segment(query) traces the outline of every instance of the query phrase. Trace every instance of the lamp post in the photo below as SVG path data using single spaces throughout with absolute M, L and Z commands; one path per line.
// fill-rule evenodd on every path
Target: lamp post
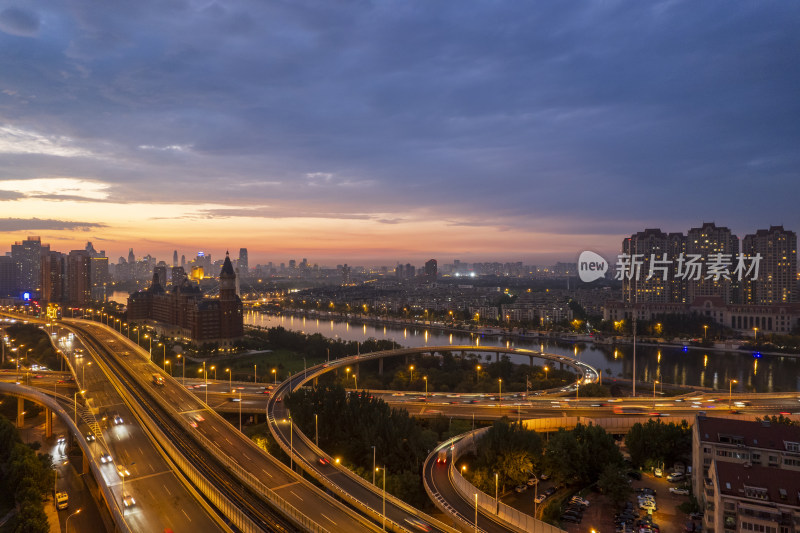
M 257 382 L 257 366 L 258 365 L 254 364 L 254 384 L 258 383 Z
M 655 380 L 653 384 L 653 398 L 654 406 L 655 408 L 656 396 L 656 385 L 660 382 L 657 380 Z
M 498 380 L 499 392 L 498 398 L 500 405 L 502 402 L 502 378 L 499 378 Z
M 708 325 L 703 325 L 704 331 L 704 341 L 707 337 L 707 333 Z
M 495 500 L 495 504 L 496 514 L 499 514 L 499 475 L 496 471 L 495 474 L 495 483 L 496 487 Z
M 315 444 L 318 448 L 319 445 L 318 440 L 318 414 L 316 413 L 314 414 L 315 420 Z M 373 479 L 373 483 L 374 485 L 374 481 Z
M 409 386 L 413 381 L 413 377 L 414 365 L 411 365 L 410 367 L 410 371 Z
M 209 368 L 214 372 L 214 379 L 216 382 L 217 378 L 216 371 L 216 367 L 217 366 L 213 365 Z
M 239 427 L 240 433 L 242 430 L 242 421 L 241 392 L 239 392 Z
M 425 398 L 427 402 L 428 396 L 428 380 L 427 376 L 425 376 L 423 377 L 425 384 Z
M 82 364 L 82 382 L 81 384 L 85 386 L 85 370 L 86 366 L 90 366 L 92 363 L 91 361 L 85 364 Z
M 374 470 L 383 470 L 383 489 L 382 494 L 383 498 L 382 509 L 382 528 L 385 532 L 386 528 L 386 513 L 385 509 L 386 501 L 386 491 L 385 487 L 386 477 L 386 469 L 385 464 L 383 467 L 379 467 Z
M 274 367 L 272 370 L 272 371 L 274 378 L 274 384 L 276 387 L 277 383 L 277 371 Z
M 74 419 L 76 426 L 77 424 L 77 394 L 85 395 L 86 390 L 79 390 L 81 391 L 76 391 L 74 394 Z
M 475 533 L 479 532 L 478 531 L 478 496 L 477 491 L 474 495 L 475 501 L 475 514 L 474 529 Z
M 537 504 L 538 496 L 538 484 L 539 480 L 537 476 L 531 472 L 531 474 L 534 478 L 535 479 L 535 483 L 534 487 L 535 487 L 534 508 L 534 518 L 536 518 L 537 514 L 537 508 L 538 502 Z
M 165 341 L 164 343 L 159 342 L 158 345 L 159 346 L 163 346 L 163 361 L 166 361 L 166 345 Z
M 732 386 L 734 383 L 738 383 L 738 381 L 734 379 L 730 379 L 729 382 L 729 409 L 733 408 L 732 407 Z
M 73 517 L 78 514 L 82 511 L 82 508 L 80 508 L 70 515 L 68 517 L 65 522 L 65 532 L 68 533 L 69 531 L 69 520 Z
M 230 368 L 226 368 L 226 371 L 229 375 L 229 393 L 233 394 L 232 385 L 232 373 Z
M 545 378 L 547 382 L 548 378 L 549 366 L 545 365 L 543 369 L 545 373 L 546 378 Z
M 375 447 L 374 445 L 370 447 L 373 449 L 373 478 L 372 482 L 374 486 L 375 485 L 376 465 L 376 445 Z
M 476 386 L 479 382 L 479 378 L 481 367 L 482 369 L 481 365 L 477 365 L 476 368 Z
M 177 354 L 177 359 L 178 357 L 181 361 L 182 367 L 182 385 L 185 385 L 185 358 L 181 356 L 183 355 L 181 354 Z
M 172 376 L 172 370 L 171 361 L 169 360 L 165 360 L 164 363 L 165 366 L 164 369 L 166 373 L 166 366 L 169 365 L 170 367 L 169 375 Z
M 757 340 L 757 333 L 759 328 L 757 327 L 755 327 L 753 328 L 754 332 L 754 344 Z

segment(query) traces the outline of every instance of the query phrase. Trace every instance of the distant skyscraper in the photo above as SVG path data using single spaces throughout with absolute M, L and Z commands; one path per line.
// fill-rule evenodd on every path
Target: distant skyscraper
M 91 267 L 89 254 L 84 250 L 71 250 L 67 258 L 67 300 L 70 305 L 82 306 L 89 304 L 91 297 L 91 288 L 90 275 Z
M 247 275 L 249 268 L 248 253 L 247 248 L 240 248 L 239 253 L 238 265 L 239 271 L 241 275 Z
M 749 256 L 761 255 L 758 277 L 756 280 L 749 280 L 742 284 L 742 303 L 759 304 L 790 303 L 796 301 L 797 265 L 797 236 L 795 232 L 786 230 L 781 226 L 773 226 L 766 230 L 758 230 L 755 234 L 747 235 L 742 239 L 742 252 Z
M 177 250 L 174 250 L 173 255 L 172 267 L 178 266 L 178 254 Z
M 90 268 L 91 296 L 92 300 L 103 301 L 107 301 L 107 287 L 110 280 L 109 271 L 109 263 L 108 258 L 98 255 L 90 257 Z
M 132 248 L 129 249 L 128 259 L 129 260 L 127 260 L 129 264 L 134 264 L 136 260 L 135 261 L 135 256 Z
M 42 292 L 41 297 L 43 301 L 51 303 L 61 303 L 65 301 L 65 295 L 67 268 L 67 264 L 65 255 L 59 252 L 49 252 L 42 257 L 42 266 L 41 270 L 42 278 Z
M 424 268 L 425 276 L 427 281 L 436 281 L 438 272 L 438 265 L 436 259 L 431 259 L 426 262 Z
M 349 284 L 351 280 L 351 267 L 347 265 L 349 264 L 345 264 L 340 267 L 341 278 L 343 284 Z
M 0 297 L 13 296 L 18 296 L 17 292 L 16 273 L 16 266 L 12 256 L 0 256 Z
M 186 263 L 186 259 L 185 255 L 181 255 L 181 261 L 180 266 L 184 268 L 185 270 Z
M 154 266 L 154 282 L 157 278 L 158 283 L 162 288 L 166 288 L 167 284 L 167 268 L 165 264 L 161 265 Z
M 11 248 L 11 254 L 16 266 L 17 291 L 18 295 L 28 292 L 33 296 L 39 295 L 41 286 L 41 265 L 42 255 L 49 252 L 49 245 L 42 245 L 40 237 L 36 236 L 30 236 L 25 240 L 14 244 Z
M 703 223 L 702 227 L 690 229 L 687 234 L 686 243 L 686 254 L 700 254 L 704 273 L 699 280 L 687 280 L 686 285 L 687 303 L 693 304 L 698 298 L 707 297 L 720 297 L 724 303 L 733 303 L 734 297 L 734 289 L 731 280 L 721 279 L 717 281 L 710 279 L 705 279 L 708 259 L 711 254 L 730 254 L 730 259 L 734 261 L 739 251 L 739 242 L 737 236 L 733 234 L 728 227 L 718 227 L 713 223 Z

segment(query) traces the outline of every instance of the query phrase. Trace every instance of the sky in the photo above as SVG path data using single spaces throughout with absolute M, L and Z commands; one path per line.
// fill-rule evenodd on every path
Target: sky
M 557 2 L 406 0 L 158 1 L 111 2 L 12 0 L 0 2 L 0 251 L 29 235 L 39 235 L 56 250 L 83 248 L 88 240 L 114 260 L 133 247 L 137 257 L 149 253 L 170 262 L 173 248 L 191 258 L 201 249 L 217 257 L 247 246 L 251 263 L 306 258 L 313 263 L 388 264 L 437 258 L 441 262 L 499 260 L 542 264 L 575 260 L 582 249 L 617 254 L 623 236 L 651 227 L 683 232 L 708 220 L 730 227 L 739 237 L 774 224 L 800 231 L 800 3 L 772 1 L 632 1 Z

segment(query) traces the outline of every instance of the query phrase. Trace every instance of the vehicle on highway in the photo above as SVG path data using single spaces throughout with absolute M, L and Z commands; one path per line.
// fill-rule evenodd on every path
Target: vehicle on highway
M 688 495 L 690 491 L 686 488 L 670 487 L 670 492 L 677 495 Z
M 420 531 L 427 532 L 432 531 L 431 527 L 428 524 L 421 520 L 416 518 L 405 518 L 404 521 L 410 526 L 415 529 Z
M 119 414 L 115 414 L 113 417 L 113 421 L 114 425 L 120 425 L 124 423 L 124 422 L 122 418 Z
M 127 508 L 132 506 L 136 504 L 136 502 L 133 496 L 129 494 L 125 494 L 123 497 L 123 505 Z
M 240 397 L 232 397 L 228 399 L 230 400 L 228 401 L 233 402 L 240 402 L 242 401 Z
M 644 406 L 626 405 L 616 405 L 613 410 L 615 414 L 627 414 L 629 415 L 644 414 L 648 412 L 648 408 Z
M 64 434 L 58 436 L 57 441 L 58 444 L 63 444 L 66 442 L 66 438 Z
M 85 437 L 87 442 L 94 442 L 96 439 L 95 435 L 92 433 L 87 433 Z
M 113 462 L 113 460 L 109 453 L 105 453 L 100 456 L 100 462 L 104 464 Z
M 123 465 L 117 465 L 116 468 L 117 471 L 120 476 L 121 477 L 125 477 L 130 476 L 130 473 L 128 469 Z
M 159 386 L 163 386 L 164 384 L 164 380 L 163 376 L 157 373 L 153 373 L 155 374 L 152 374 L 152 380 L 155 385 Z
M 63 491 L 60 492 L 56 492 L 55 495 L 56 506 L 58 510 L 68 509 L 68 493 Z
M 437 463 L 447 463 L 447 450 L 445 449 L 440 449 L 437 455 Z

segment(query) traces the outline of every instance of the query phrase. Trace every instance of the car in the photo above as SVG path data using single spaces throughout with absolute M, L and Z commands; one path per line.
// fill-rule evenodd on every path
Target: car
M 663 472 L 661 468 L 655 468 L 653 472 L 655 477 L 661 478 L 663 476 Z
M 651 511 L 655 512 L 657 509 L 656 503 L 653 501 L 644 501 L 639 503 L 639 508 L 644 510 Z
M 55 494 L 56 508 L 59 510 L 68 509 L 68 492 L 56 492 Z
M 577 516 L 570 515 L 566 514 L 568 515 L 563 515 L 560 517 L 561 521 L 565 522 L 576 523 L 581 523 L 582 519 L 581 517 Z
M 124 423 L 123 419 L 122 418 L 119 414 L 115 414 L 113 418 L 113 421 L 114 425 L 120 425 Z
M 413 528 L 419 531 L 427 532 L 432 531 L 431 527 L 425 522 L 419 519 L 415 518 L 406 518 L 403 520 Z
M 87 442 L 94 442 L 96 439 L 95 435 L 92 433 L 87 433 L 85 437 Z
M 229 402 L 240 402 L 242 401 L 240 397 L 231 397 L 230 399 L 229 397 Z
M 100 461 L 104 464 L 113 462 L 111 455 L 107 453 L 103 453 L 100 457 Z
M 667 481 L 671 482 L 675 482 L 682 481 L 685 477 L 686 476 L 682 473 L 678 472 L 671 472 L 667 477 Z
M 643 494 L 648 494 L 654 496 L 656 495 L 656 490 L 651 488 L 643 487 L 641 488 L 636 489 L 637 492 Z
M 542 493 L 537 496 L 534 501 L 538 504 L 543 502 L 549 496 L 546 494 Z
M 125 477 L 130 476 L 130 473 L 128 469 L 123 465 L 117 465 L 116 468 L 117 471 L 120 476 L 121 477 Z
M 543 492 L 549 496 L 553 495 L 556 491 L 556 489 L 555 487 L 551 487 L 547 489 Z
M 123 506 L 127 508 L 132 506 L 136 504 L 136 502 L 133 496 L 129 494 L 125 494 L 123 497 Z
M 576 495 L 572 497 L 570 501 L 578 503 L 585 506 L 589 506 L 589 501 Z
M 66 442 L 66 438 L 64 434 L 58 436 L 57 441 L 58 444 L 62 444 Z
M 539 479 L 543 481 L 547 481 L 549 479 L 549 475 L 547 474 L 541 474 L 539 477 Z
M 523 492 L 527 490 L 527 486 L 526 484 L 522 484 L 515 487 L 515 492 L 519 493 Z
M 572 516 L 582 518 L 582 512 L 574 510 L 575 509 L 567 509 L 561 514 L 564 516 Z
M 689 493 L 689 489 L 685 488 L 672 487 L 669 489 L 671 493 L 678 495 L 688 495 Z
M 534 477 L 532 477 L 528 479 L 527 484 L 530 487 L 535 486 L 537 483 L 538 485 L 538 479 Z
M 321 465 L 325 466 L 330 464 L 330 462 L 327 458 L 323 457 L 320 457 L 319 460 L 318 460 Z

